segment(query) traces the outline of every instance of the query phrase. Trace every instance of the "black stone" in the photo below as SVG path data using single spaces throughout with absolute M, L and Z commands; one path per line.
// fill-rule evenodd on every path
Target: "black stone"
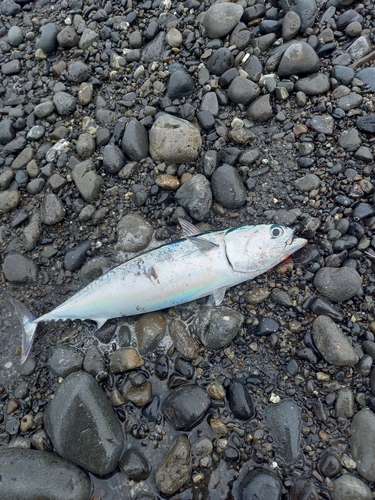
M 356 125 L 359 130 L 372 134 L 375 134 L 375 114 L 371 114 L 359 117 L 356 121 Z
M 375 206 L 367 203 L 360 203 L 354 208 L 353 213 L 353 218 L 359 220 L 361 220 L 366 219 L 375 215 Z
M 314 302 L 311 307 L 312 312 L 314 312 L 317 316 L 321 315 L 325 315 L 330 317 L 336 322 L 340 323 L 344 320 L 344 315 L 332 304 L 325 298 L 319 297 Z
M 194 92 L 195 92 L 195 86 L 193 78 L 183 69 L 179 69 L 171 74 L 167 86 L 167 95 L 171 100 L 177 99 L 181 99 L 188 96 Z
M 119 464 L 129 478 L 135 481 L 140 481 L 145 480 L 149 476 L 150 472 L 150 468 L 146 459 L 142 453 L 135 448 L 128 448 L 120 460 Z
M 230 50 L 222 47 L 215 51 L 212 56 L 208 59 L 207 64 L 207 68 L 212 75 L 220 76 L 228 70 L 233 67 L 234 58 Z
M 90 242 L 87 241 L 82 243 L 66 253 L 64 259 L 64 265 L 67 270 L 71 271 L 75 271 L 79 269 L 83 264 L 86 258 L 86 254 L 90 247 Z
M 203 129 L 207 131 L 213 128 L 215 124 L 215 120 L 214 116 L 208 111 L 204 110 L 197 113 L 197 119 Z
M 248 420 L 252 418 L 255 414 L 254 405 L 252 398 L 247 388 L 241 381 L 237 380 L 232 380 L 229 385 L 227 389 L 227 396 L 228 400 L 231 410 L 236 418 L 244 420 Z
M 169 422 L 178 430 L 190 430 L 201 421 L 210 406 L 211 398 L 205 390 L 197 385 L 185 385 L 176 389 L 167 397 L 162 406 L 162 412 Z
M 259 322 L 259 324 L 255 327 L 254 334 L 257 336 L 269 336 L 273 333 L 277 332 L 279 328 L 279 325 L 277 321 L 272 318 L 266 317 L 262 317 Z

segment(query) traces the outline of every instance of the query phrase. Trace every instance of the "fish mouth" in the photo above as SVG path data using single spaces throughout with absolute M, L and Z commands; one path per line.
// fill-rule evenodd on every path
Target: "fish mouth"
M 285 243 L 284 251 L 285 250 L 287 254 L 288 257 L 292 253 L 298 250 L 307 244 L 307 240 L 302 238 L 296 237 L 295 234 L 296 229 L 294 228 L 293 227 L 292 232 L 292 233 L 288 239 Z

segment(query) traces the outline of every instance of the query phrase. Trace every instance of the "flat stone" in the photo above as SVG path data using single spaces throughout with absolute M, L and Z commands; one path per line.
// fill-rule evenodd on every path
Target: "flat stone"
M 2 215 L 12 210 L 18 206 L 21 200 L 21 195 L 19 191 L 9 189 L 11 190 L 7 190 L 0 192 L 0 215 Z
M 205 28 L 209 38 L 221 38 L 230 33 L 240 20 L 243 14 L 244 10 L 241 5 L 233 3 L 226 2 L 224 3 L 218 3 L 211 6 L 205 13 L 203 20 L 203 25 Z
M 202 221 L 206 219 L 211 208 L 212 202 L 212 195 L 210 183 L 204 175 L 200 174 L 196 174 L 179 188 L 176 193 L 176 200 L 182 207 L 186 209 L 190 216 L 199 221 Z
M 290 9 L 285 15 L 282 22 L 282 37 L 285 42 L 293 39 L 300 29 L 301 27 L 301 19 L 298 13 Z
M 50 54 L 56 51 L 58 46 L 57 37 L 59 30 L 55 23 L 48 23 L 41 28 L 41 35 L 39 40 L 37 44 L 37 47 L 42 50 L 46 54 Z
M 3 75 L 8 76 L 10 76 L 15 75 L 20 73 L 22 69 L 21 61 L 17 59 L 15 59 L 1 65 L 1 70 Z
M 18 170 L 24 167 L 33 159 L 35 155 L 35 151 L 34 148 L 25 148 L 24 150 L 19 153 L 12 163 L 11 166 L 13 170 Z
M 356 73 L 356 77 L 364 83 L 369 86 L 372 92 L 375 92 L 375 68 L 373 67 L 369 67 L 361 70 Z
M 372 45 L 368 37 L 369 36 L 361 36 L 355 40 L 349 47 L 346 52 L 350 55 L 351 59 L 355 61 L 363 57 L 368 54 L 372 51 Z
M 258 122 L 262 123 L 270 119 L 274 115 L 273 111 L 272 106 L 270 102 L 270 94 L 265 95 L 261 96 L 254 100 L 250 105 L 247 111 L 247 117 L 252 120 Z
M 238 104 L 242 104 L 246 105 L 253 101 L 260 94 L 260 90 L 259 86 L 250 80 L 244 77 L 238 76 L 233 80 L 228 89 L 228 95 L 230 99 L 234 102 Z
M 9 119 L 3 119 L 5 120 L 0 121 L 0 145 L 4 145 L 8 143 L 14 139 L 15 135 L 15 130 L 13 126 L 13 121 Z
M 216 201 L 226 208 L 232 209 L 241 207 L 246 201 L 247 191 L 240 176 L 235 168 L 230 165 L 225 164 L 216 169 L 211 178 L 211 184 L 213 195 Z
M 48 405 L 44 415 L 45 428 L 55 448 L 59 455 L 95 474 L 104 475 L 113 472 L 117 466 L 123 449 L 124 439 L 121 425 L 104 392 L 92 376 L 84 372 L 80 371 L 68 375 L 54 394 L 54 398 Z
M 361 144 L 361 140 L 359 136 L 358 132 L 356 128 L 352 128 L 348 130 L 343 132 L 339 138 L 338 141 L 339 146 L 346 150 L 350 150 L 354 148 L 356 148 Z
M 190 479 L 192 468 L 190 455 L 191 447 L 188 437 L 184 435 L 181 435 L 175 440 L 167 454 L 155 471 L 155 482 L 157 487 L 160 492 L 166 495 L 172 495 L 182 488 L 186 482 Z
M 38 267 L 36 263 L 32 260 L 20 254 L 13 253 L 6 255 L 3 264 L 3 270 L 5 278 L 9 283 L 20 285 L 22 284 L 26 284 L 37 281 Z
M 311 120 L 309 125 L 315 132 L 320 133 L 327 135 L 332 135 L 334 130 L 334 119 L 329 115 L 315 115 Z
M 317 175 L 313 174 L 306 174 L 306 175 L 298 179 L 293 182 L 294 186 L 301 191 L 306 191 L 308 192 L 318 188 L 320 185 L 320 179 Z
M 40 498 L 55 500 L 89 500 L 91 496 L 91 482 L 86 472 L 72 463 L 63 459 L 55 453 L 28 449 L 10 448 L 0 450 L 0 461 L 1 495 L 5 500 L 20 500 L 24 499 L 34 500 Z

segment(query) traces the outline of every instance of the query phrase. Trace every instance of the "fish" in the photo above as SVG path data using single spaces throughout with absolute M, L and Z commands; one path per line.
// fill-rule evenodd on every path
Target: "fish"
M 192 224 L 184 219 L 178 219 L 182 230 L 181 239 L 144 252 L 130 259 L 97 278 L 53 310 L 37 318 L 20 302 L 14 299 L 11 300 L 22 328 L 22 344 L 21 365 L 25 363 L 30 353 L 38 325 L 43 322 L 63 320 L 93 320 L 100 329 L 108 319 L 131 316 L 168 308 L 209 296 L 208 304 L 218 306 L 224 298 L 226 289 L 252 279 L 269 270 L 306 244 L 307 240 L 295 236 L 295 230 L 278 224 L 267 225 L 263 224 L 243 226 L 203 233 Z

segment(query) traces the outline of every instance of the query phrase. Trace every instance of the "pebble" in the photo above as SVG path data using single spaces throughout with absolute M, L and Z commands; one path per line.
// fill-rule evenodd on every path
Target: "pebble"
M 10 283 L 20 285 L 26 284 L 37 280 L 38 272 L 38 267 L 36 263 L 29 258 L 17 253 L 12 253 L 5 256 L 3 264 L 3 270 L 6 280 Z
M 375 464 L 374 460 L 375 456 L 375 451 L 372 445 L 375 434 L 375 414 L 370 410 L 365 408 L 356 413 L 352 421 L 350 442 L 351 446 L 351 454 L 357 465 L 356 469 L 362 478 L 366 479 L 371 482 L 375 482 Z
M 180 206 L 186 210 L 190 216 L 198 221 L 202 221 L 206 219 L 212 206 L 212 193 L 210 184 L 206 177 L 201 174 L 197 174 L 181 186 L 176 192 L 176 199 Z
M 212 39 L 218 38 L 222 38 L 232 31 L 234 27 L 238 24 L 243 14 L 244 10 L 240 4 L 223 3 L 219 3 L 210 6 L 210 8 L 205 12 L 203 20 L 203 26 L 205 27 L 208 37 Z
M 142 366 L 143 362 L 142 358 L 134 348 L 128 348 L 124 347 L 116 350 L 111 356 L 110 361 L 110 371 L 115 374 L 133 370 Z
M 371 491 L 365 483 L 358 478 L 350 474 L 344 474 L 333 481 L 333 485 L 332 500 L 351 500 L 356 497 L 359 500 L 372 500 L 373 496 Z
M 59 455 L 95 474 L 102 475 L 108 474 L 114 471 L 121 456 L 124 440 L 121 426 L 105 394 L 91 375 L 84 372 L 78 371 L 67 376 L 54 395 L 45 412 L 45 428 L 55 448 Z M 92 422 L 89 432 L 87 432 L 87 422 Z M 107 436 L 106 440 L 102 439 L 103 435 Z
M 70 373 L 81 370 L 83 359 L 83 353 L 72 347 L 68 346 L 57 346 L 53 351 L 48 361 L 48 365 L 50 369 L 57 377 L 61 377 L 66 378 Z
M 127 125 L 123 136 L 122 143 L 122 149 L 126 157 L 130 160 L 139 161 L 148 156 L 149 152 L 148 134 L 144 126 L 137 119 L 132 119 Z
M 255 99 L 250 105 L 247 111 L 247 117 L 252 120 L 256 122 L 264 122 L 270 119 L 274 114 L 272 106 L 270 101 L 270 97 L 267 93 L 267 95 L 261 96 Z
M 138 482 L 147 479 L 150 473 L 150 468 L 148 464 L 146 459 L 142 453 L 135 448 L 128 448 L 125 452 L 121 458 L 119 464 L 127 476 L 131 479 Z
M 159 312 L 152 312 L 142 316 L 136 323 L 135 328 L 139 353 L 144 355 L 155 350 L 164 337 L 166 330 L 166 319 L 163 313 Z
M 226 346 L 235 338 L 239 331 L 244 320 L 243 315 L 232 309 L 224 306 L 220 306 L 213 309 L 209 306 L 202 306 L 196 319 L 196 333 L 202 344 L 211 349 L 219 349 Z
M 77 164 L 74 168 L 71 175 L 79 192 L 86 202 L 91 203 L 97 198 L 104 182 L 102 177 L 96 173 L 96 169 L 94 163 L 90 160 L 86 160 L 82 162 Z
M 199 348 L 197 343 L 191 336 L 183 322 L 176 320 L 171 320 L 168 327 L 170 336 L 176 349 L 184 358 L 189 360 L 197 357 Z
M 241 207 L 246 201 L 247 191 L 236 169 L 230 165 L 224 164 L 216 169 L 213 174 L 211 180 L 211 185 L 214 199 L 224 207 L 227 208 L 232 209 Z
M 10 189 L 2 192 L 0 192 L 0 215 L 7 214 L 5 213 L 9 212 L 15 208 L 20 204 L 21 198 L 21 194 L 19 191 Z
M 361 286 L 361 280 L 360 276 L 356 270 L 348 267 L 338 268 L 325 267 L 319 270 L 315 276 L 314 281 L 314 285 L 316 288 L 324 297 L 333 302 L 342 302 L 348 300 L 357 294 Z
M 241 381 L 233 379 L 230 383 L 227 389 L 227 396 L 230 408 L 235 418 L 243 420 L 248 420 L 252 418 L 255 414 L 254 405 L 251 395 L 245 385 Z
M 241 76 L 238 76 L 233 80 L 229 86 L 228 91 L 228 95 L 233 102 L 239 104 L 243 104 L 245 105 L 251 103 L 255 98 L 259 96 L 260 92 L 259 86 L 250 80 Z
M 72 114 L 76 108 L 76 98 L 68 93 L 63 91 L 59 91 L 54 94 L 53 99 L 53 103 L 55 107 L 57 112 L 60 116 L 64 116 Z
M 211 403 L 211 398 L 205 390 L 199 386 L 194 384 L 188 384 L 190 385 L 181 386 L 174 390 L 165 400 L 162 406 L 162 411 L 167 420 L 171 423 L 174 428 L 178 430 L 188 430 L 194 427 L 197 423 L 201 421 L 206 413 Z
M 264 500 L 280 500 L 282 492 L 282 484 L 280 480 L 276 475 L 264 468 L 257 467 L 242 476 L 240 472 L 240 479 L 237 479 L 235 486 L 235 491 L 239 491 L 236 497 L 240 500 L 244 500 L 252 498 L 261 498 Z M 246 464 L 242 467 L 245 468 Z
M 318 72 L 320 67 L 319 58 L 314 49 L 305 42 L 296 42 L 288 47 L 284 53 L 279 64 L 277 72 L 279 77 L 286 77 L 295 74 L 309 74 Z
M 54 193 L 46 194 L 42 202 L 40 214 L 42 222 L 50 226 L 54 225 L 60 222 L 64 219 L 65 215 L 65 209 L 62 202 L 58 196 Z
M 143 217 L 137 214 L 129 214 L 122 217 L 117 225 L 118 243 L 124 252 L 139 252 L 147 248 L 151 240 L 153 233 L 153 229 L 150 223 L 146 221 Z
M 42 27 L 41 31 L 41 35 L 39 40 L 37 44 L 38 48 L 42 50 L 45 54 L 49 54 L 53 53 L 57 50 L 58 44 L 57 39 L 57 35 L 59 31 L 58 27 L 53 23 L 47 23 Z
M 155 482 L 157 487 L 160 492 L 166 495 L 171 495 L 175 493 L 187 482 L 191 475 L 192 469 L 190 455 L 191 447 L 190 442 L 187 436 L 181 434 L 173 443 L 163 460 L 155 471 Z
M 122 150 L 113 144 L 109 144 L 104 147 L 103 152 L 103 166 L 108 173 L 114 174 L 120 171 L 124 166 L 125 162 L 125 158 Z
M 340 328 L 332 319 L 327 316 L 319 316 L 314 320 L 313 327 L 313 335 L 314 341 L 318 350 L 325 360 L 329 363 L 336 366 L 352 366 L 356 364 L 359 359 L 355 351 L 350 342 Z

